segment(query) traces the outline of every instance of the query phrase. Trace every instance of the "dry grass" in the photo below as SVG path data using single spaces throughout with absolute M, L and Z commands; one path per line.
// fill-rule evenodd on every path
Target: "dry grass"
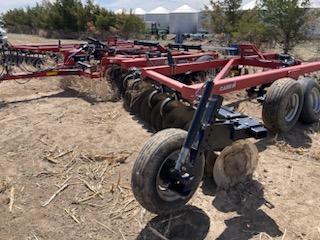
M 74 76 L 69 76 L 67 77 L 61 78 L 60 83 L 60 88 L 65 89 L 63 90 L 71 89 L 75 90 L 80 93 L 79 94 L 88 96 L 89 97 L 97 100 L 98 101 L 117 101 L 119 100 L 119 96 L 118 91 L 113 88 L 110 83 L 107 79 L 99 78 L 101 79 L 92 79 L 84 77 Z
M 95 150 L 89 153 L 77 147 L 71 147 L 67 149 L 60 146 L 54 146 L 49 143 L 43 143 L 47 149 L 43 158 L 44 160 L 53 159 L 56 161 L 48 161 L 51 165 L 47 172 L 38 173 L 35 177 L 42 178 L 43 175 L 47 176 L 46 181 L 52 184 L 52 189 L 57 188 L 52 193 L 47 196 L 47 200 L 40 207 L 44 207 L 48 208 L 52 205 L 63 210 L 66 215 L 77 225 L 87 225 L 89 219 L 97 223 L 109 232 L 111 239 L 119 239 L 132 234 L 121 228 L 134 220 L 139 221 L 139 216 L 142 216 L 142 210 L 139 204 L 135 201 L 129 185 L 123 180 L 124 176 L 119 171 L 117 166 L 126 162 L 127 158 L 133 154 L 129 152 L 106 152 Z M 104 219 L 97 219 L 92 213 L 91 209 L 95 209 L 100 212 L 99 216 L 104 216 Z
M 21 34 L 8 33 L 8 39 L 10 43 L 15 44 L 29 44 L 27 43 L 33 44 L 31 43 L 48 44 L 56 43 L 58 44 L 59 39 L 49 39 L 33 35 Z M 60 43 L 81 43 L 84 41 L 64 39 L 60 41 L 62 42 Z

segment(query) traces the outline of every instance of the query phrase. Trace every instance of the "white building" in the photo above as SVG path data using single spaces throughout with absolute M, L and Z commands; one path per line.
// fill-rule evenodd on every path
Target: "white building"
M 198 18 L 199 12 L 188 5 L 184 5 L 169 13 L 169 23 L 170 33 L 179 33 L 177 32 L 186 33 L 195 33 L 197 32 L 198 24 Z
M 139 17 L 143 20 L 146 21 L 146 11 L 141 8 L 137 8 L 133 10 L 133 13 Z
M 167 29 L 169 26 L 169 15 L 170 11 L 167 9 L 161 6 L 159 6 L 151 11 L 146 13 L 145 18 L 146 22 L 153 22 L 157 24 L 157 28 L 160 29 Z

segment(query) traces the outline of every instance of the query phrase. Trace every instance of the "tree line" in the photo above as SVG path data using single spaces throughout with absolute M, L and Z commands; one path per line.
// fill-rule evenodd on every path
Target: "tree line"
M 87 0 L 84 4 L 79 0 L 56 0 L 52 1 L 48 0 L 44 0 L 40 3 L 37 3 L 36 6 L 9 10 L 0 17 L 2 25 L 10 32 L 30 33 L 35 34 L 39 33 L 39 31 L 44 31 L 48 33 L 52 32 L 70 34 L 70 35 L 85 32 L 97 33 L 98 32 L 107 32 L 124 35 L 123 37 L 128 38 L 145 31 L 145 22 L 131 12 L 119 14 L 110 11 L 105 8 L 95 4 L 93 0 Z
M 245 41 L 258 44 L 265 42 L 273 42 L 282 43 L 286 52 L 294 46 L 297 42 L 310 36 L 311 30 L 316 24 L 319 17 L 319 12 L 310 9 L 311 0 L 256 0 L 257 4 L 255 8 L 250 10 L 241 10 L 242 0 L 210 0 L 209 5 L 204 7 L 203 27 L 218 36 L 221 35 L 226 43 Z M 121 37 L 127 38 L 138 37 L 146 31 L 146 26 L 144 21 L 130 11 L 126 13 L 116 14 L 94 3 L 94 0 L 87 0 L 84 4 L 79 0 L 44 0 L 40 3 L 37 3 L 35 7 L 30 7 L 10 10 L 0 16 L 1 23 L 8 31 L 37 34 L 43 30 L 47 33 L 55 32 L 59 34 L 64 33 L 100 33 L 115 34 Z
M 205 7 L 204 24 L 206 28 L 217 34 L 221 34 L 226 42 L 236 42 L 245 41 L 258 44 L 270 42 L 281 43 L 285 52 L 293 48 L 295 44 L 302 40 L 306 40 L 313 36 L 313 31 L 315 27 L 320 21 L 319 14 L 319 10 L 311 9 L 311 0 L 256 0 L 256 7 L 249 10 L 241 10 L 242 0 L 210 0 L 210 5 Z

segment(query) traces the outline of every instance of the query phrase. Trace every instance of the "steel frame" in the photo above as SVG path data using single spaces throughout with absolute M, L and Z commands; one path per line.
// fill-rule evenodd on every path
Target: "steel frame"
M 89 54 L 81 48 L 86 44 L 73 43 L 61 44 L 60 40 L 57 44 L 41 44 L 37 45 L 29 44 L 22 44 L 10 45 L 7 51 L 20 51 L 23 53 L 33 52 L 31 53 L 61 53 L 63 56 L 63 63 L 59 64 L 54 68 L 44 69 L 32 72 L 23 72 L 6 74 L 0 75 L 0 81 L 9 80 L 14 80 L 28 78 L 34 78 L 55 76 L 62 75 L 75 75 L 84 76 L 90 78 L 97 78 L 105 76 L 107 70 L 111 65 L 118 64 L 124 69 L 128 69 L 134 67 L 138 68 L 143 67 L 165 65 L 167 58 L 162 56 L 167 54 L 168 50 L 158 43 L 118 41 L 116 38 L 110 38 L 105 42 L 100 44 L 106 44 L 106 49 L 98 49 L 102 56 L 98 61 L 96 66 L 91 66 L 84 62 L 74 60 L 78 57 L 89 57 Z M 185 62 L 194 61 L 198 58 L 205 55 L 209 55 L 214 58 L 218 58 L 218 54 L 214 52 L 206 52 L 202 50 L 192 51 L 176 51 L 174 50 L 169 53 L 173 55 L 173 60 L 176 62 Z M 154 54 L 159 57 L 148 56 Z
M 315 62 L 306 64 L 302 64 L 299 60 L 290 59 L 290 65 L 281 60 L 281 55 L 276 53 L 261 53 L 255 45 L 247 44 L 239 45 L 239 56 L 226 59 L 218 59 L 218 54 L 214 52 L 200 50 L 192 45 L 189 49 L 196 49 L 193 51 L 189 51 L 188 47 L 184 45 L 184 51 L 166 49 L 161 45 L 157 43 L 120 41 L 115 36 L 104 43 L 107 49 L 98 49 L 101 53 L 102 58 L 98 60 L 95 68 L 90 65 L 83 62 L 77 62 L 73 59 L 73 55 L 77 56 L 89 54 L 80 48 L 84 45 L 77 43 L 57 44 L 41 44 L 37 45 L 23 44 L 11 45 L 11 49 L 19 51 L 52 52 L 63 54 L 64 59 L 64 63 L 58 65 L 54 68 L 40 70 L 32 72 L 13 73 L 1 75 L 0 80 L 14 80 L 24 78 L 31 78 L 46 77 L 62 75 L 75 75 L 84 76 L 90 78 L 97 78 L 104 77 L 108 68 L 113 65 L 120 65 L 122 69 L 127 69 L 138 68 L 141 72 L 142 78 L 146 80 L 151 81 L 157 85 L 162 85 L 176 92 L 183 98 L 188 101 L 193 101 L 197 98 L 196 94 L 202 87 L 203 83 L 198 83 L 191 85 L 187 85 L 181 82 L 175 80 L 170 76 L 192 72 L 203 71 L 209 71 L 212 69 L 219 69 L 219 73 L 215 76 L 214 80 L 215 84 L 212 93 L 220 95 L 226 93 L 238 90 L 270 83 L 278 79 L 285 77 L 296 79 L 301 75 L 320 70 L 320 62 Z M 239 76 L 230 77 L 230 71 L 240 66 L 262 67 L 265 71 Z M 205 61 L 196 61 L 200 56 L 211 55 L 212 59 Z M 160 53 L 160 57 L 147 57 L 151 53 Z M 136 51 L 136 54 L 131 55 L 129 51 Z M 171 59 L 167 56 L 170 55 Z
M 215 76 L 214 80 L 215 84 L 211 93 L 220 95 L 234 91 L 269 83 L 281 78 L 289 77 L 290 78 L 297 79 L 304 74 L 320 70 L 320 62 L 316 62 L 303 64 L 298 60 L 293 60 L 293 66 L 288 66 L 282 61 L 280 61 L 280 55 L 276 53 L 270 53 L 264 54 L 260 53 L 254 45 L 239 45 L 240 55 L 241 56 L 228 59 L 216 59 L 204 62 L 190 62 L 181 64 L 177 64 L 173 66 L 160 66 L 141 68 L 141 74 L 144 79 L 153 81 L 153 82 L 170 88 L 174 91 L 179 93 L 181 97 L 189 101 L 197 100 L 196 93 L 202 88 L 203 84 L 199 83 L 191 85 L 187 85 L 183 83 L 173 80 L 170 76 L 182 73 L 215 69 L 220 69 L 219 73 Z M 263 68 L 264 71 L 245 75 L 229 77 L 231 69 L 238 66 L 247 66 Z

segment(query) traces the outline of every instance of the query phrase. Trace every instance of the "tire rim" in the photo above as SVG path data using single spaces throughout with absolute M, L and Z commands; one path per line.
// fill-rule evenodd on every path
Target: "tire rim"
M 300 103 L 300 99 L 298 94 L 296 92 L 294 95 L 293 93 L 290 99 L 290 100 L 287 105 L 285 119 L 287 122 L 291 122 L 296 116 L 299 108 Z
M 311 93 L 310 91 L 309 97 L 310 105 L 312 109 L 315 113 L 319 113 L 320 111 L 320 94 L 318 89 L 316 88 L 312 88 Z
M 176 193 L 167 188 L 167 183 L 165 183 L 170 181 L 169 177 L 167 173 L 170 169 L 174 168 L 176 161 L 178 158 L 180 151 L 181 150 L 177 150 L 173 152 L 164 160 L 164 161 L 159 169 L 158 174 L 157 172 L 156 185 L 157 191 L 160 198 L 167 202 L 177 201 L 175 200 L 181 199 L 181 197 Z

